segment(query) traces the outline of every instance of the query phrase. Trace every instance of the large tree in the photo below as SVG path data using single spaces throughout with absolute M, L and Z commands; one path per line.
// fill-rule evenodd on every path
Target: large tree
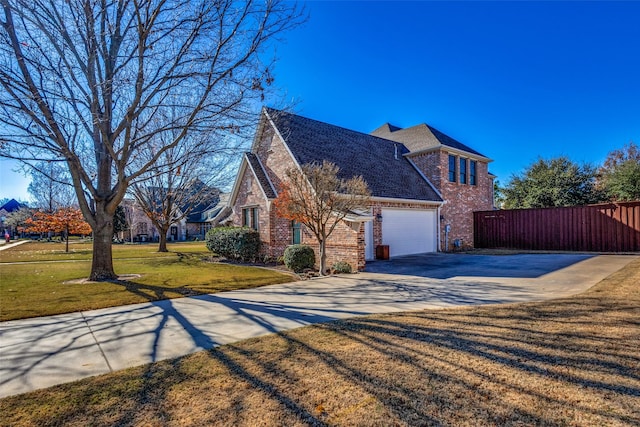
M 520 208 L 533 208 L 583 205 L 602 201 L 603 196 L 597 189 L 595 185 L 596 169 L 590 165 L 577 163 L 564 156 L 547 160 L 540 158 L 519 174 L 513 175 L 502 191 L 504 199 L 504 207 L 509 209 Z
M 296 5 L 286 1 L 180 0 L 105 1 L 98 0 L 0 0 L 2 11 L 0 18 L 0 125 L 3 129 L 0 144 L 0 155 L 26 162 L 37 160 L 63 160 L 68 166 L 80 208 L 93 231 L 93 257 L 90 278 L 94 280 L 115 280 L 112 258 L 113 215 L 131 183 L 159 164 L 165 151 L 177 146 L 187 137 L 202 132 L 222 134 L 247 124 L 272 77 L 269 63 L 265 63 L 265 49 L 283 33 L 301 22 L 301 15 Z M 142 152 L 152 154 L 146 163 L 134 162 Z M 224 138 L 208 138 L 201 143 L 218 144 Z
M 630 142 L 621 149 L 614 150 L 609 153 L 604 163 L 599 172 L 599 184 L 611 200 L 618 201 L 625 201 L 640 200 L 640 150 L 634 142 Z
M 319 242 L 320 254 L 320 274 L 324 275 L 326 271 L 326 242 L 337 226 L 347 215 L 352 214 L 356 211 L 368 209 L 370 202 L 370 192 L 367 184 L 361 176 L 344 179 L 339 177 L 339 166 L 325 160 L 322 164 L 314 163 L 302 165 L 301 169 L 295 168 L 286 170 L 286 180 L 282 182 L 275 204 L 278 215 L 284 218 L 293 220 L 305 225 L 314 235 Z

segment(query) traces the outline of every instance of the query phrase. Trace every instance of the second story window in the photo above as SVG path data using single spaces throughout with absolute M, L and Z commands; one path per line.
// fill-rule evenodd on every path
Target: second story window
M 466 184 L 467 182 L 467 159 L 463 158 L 460 158 L 460 183 L 462 184 Z
M 470 162 L 469 181 L 470 185 L 477 185 L 476 172 L 477 163 L 473 160 L 470 160 Z
M 457 173 L 456 168 L 456 157 L 453 155 L 449 155 L 449 181 L 452 182 L 457 182 L 456 177 Z

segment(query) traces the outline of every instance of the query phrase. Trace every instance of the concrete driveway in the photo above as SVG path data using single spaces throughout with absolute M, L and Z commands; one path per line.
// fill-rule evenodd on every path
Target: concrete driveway
M 566 296 L 583 291 L 636 258 L 631 256 L 534 255 L 495 256 L 433 254 L 371 263 L 367 272 L 216 294 L 0 323 L 0 397 L 12 395 L 129 367 L 180 356 L 227 343 L 316 323 L 369 314 L 469 305 L 533 301 Z

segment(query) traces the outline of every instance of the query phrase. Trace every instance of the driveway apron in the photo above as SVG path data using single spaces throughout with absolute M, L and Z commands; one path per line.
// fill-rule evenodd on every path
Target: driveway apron
M 544 255 L 480 256 L 433 254 L 372 263 L 367 272 L 222 293 L 0 323 L 0 397 L 12 395 L 130 367 L 181 356 L 220 345 L 316 323 L 370 314 L 484 304 L 495 304 L 542 300 L 567 296 L 583 291 L 638 257 L 631 256 Z

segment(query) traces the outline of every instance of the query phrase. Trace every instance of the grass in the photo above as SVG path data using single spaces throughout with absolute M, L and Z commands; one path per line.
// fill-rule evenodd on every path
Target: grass
M 119 282 L 77 283 L 72 280 L 89 277 L 91 253 L 86 244 L 75 244 L 72 254 L 67 254 L 54 243 L 28 243 L 0 252 L 0 321 L 57 314 L 115 306 L 267 285 L 292 281 L 291 276 L 264 269 L 206 262 L 205 258 L 209 256 L 204 243 L 169 244 L 170 253 L 158 253 L 156 245 L 119 245 L 114 247 L 114 267 L 117 274 L 139 274 L 139 278 Z
M 640 262 L 636 260 L 582 295 L 545 302 L 416 312 L 370 316 L 312 326 L 242 342 L 172 360 L 126 370 L 0 400 L 1 425 L 26 426 L 67 425 L 268 425 L 412 426 L 417 425 L 496 426 L 636 426 L 640 424 Z
M 92 244 L 84 242 L 70 242 L 69 253 L 65 252 L 65 243 L 56 242 L 32 241 L 0 252 L 0 263 L 21 262 L 31 262 L 77 260 L 91 260 L 92 254 Z M 166 257 L 179 252 L 193 254 L 210 254 L 203 242 L 180 242 L 176 243 L 168 243 L 169 253 L 158 252 L 158 244 L 116 244 L 112 246 L 114 260 L 128 258 Z

